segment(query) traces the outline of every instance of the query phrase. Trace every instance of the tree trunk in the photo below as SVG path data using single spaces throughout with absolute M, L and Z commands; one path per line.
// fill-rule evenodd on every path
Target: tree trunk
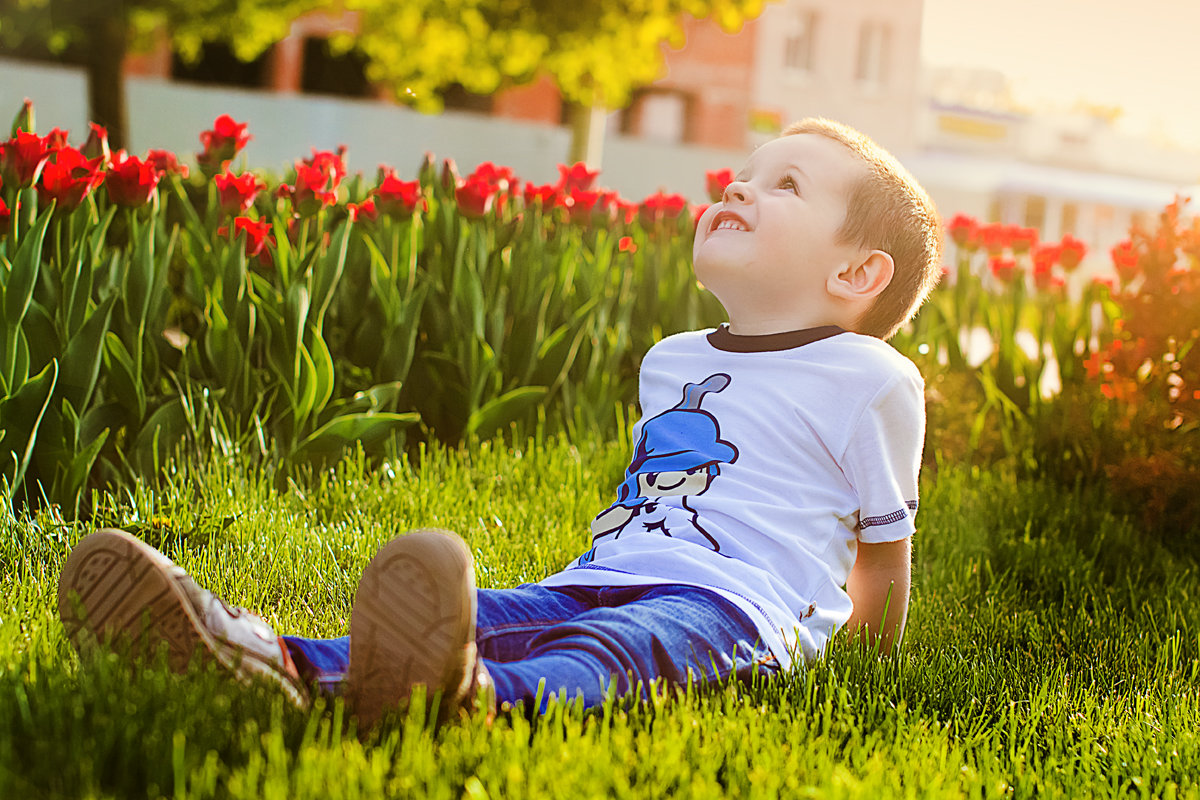
M 601 164 L 607 115 L 606 109 L 599 106 L 585 106 L 581 104 L 572 103 L 570 107 L 570 117 L 572 136 L 568 158 L 570 163 L 584 162 L 590 169 L 599 169 Z
M 97 0 L 87 23 L 91 33 L 87 38 L 87 76 L 89 115 L 90 120 L 106 128 L 111 150 L 127 148 L 128 130 L 123 68 L 128 42 L 127 21 L 123 1 L 108 2 Z

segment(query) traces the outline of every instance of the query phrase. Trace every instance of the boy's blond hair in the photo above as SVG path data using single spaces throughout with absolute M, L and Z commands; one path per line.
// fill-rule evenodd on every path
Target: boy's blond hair
M 895 268 L 893 279 L 857 322 L 856 332 L 888 339 L 913 316 L 939 280 L 941 273 L 942 224 L 934 204 L 915 178 L 889 153 L 870 138 L 849 126 L 825 118 L 806 118 L 787 127 L 781 135 L 816 134 L 845 145 L 867 165 L 866 173 L 851 186 L 847 198 L 847 216 L 837 234 L 837 241 L 886 252 L 893 257 Z

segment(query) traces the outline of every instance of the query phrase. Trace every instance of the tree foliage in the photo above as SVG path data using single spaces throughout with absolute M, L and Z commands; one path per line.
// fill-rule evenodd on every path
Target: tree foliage
M 682 46 L 684 17 L 713 18 L 727 31 L 737 31 L 745 21 L 761 13 L 765 0 L 581 0 L 567 4 L 559 0 L 343 0 L 344 7 L 360 14 L 359 32 L 342 34 L 335 43 L 343 49 L 357 48 L 368 58 L 368 78 L 391 88 L 398 99 L 426 111 L 440 109 L 439 89 L 455 83 L 476 94 L 490 94 L 505 85 L 526 83 L 543 73 L 550 76 L 567 99 L 585 106 L 622 107 L 633 89 L 657 79 L 662 67 L 662 43 Z
M 238 58 L 252 61 L 270 45 L 288 35 L 292 20 L 319 5 L 318 0 L 11 0 L 0 5 L 0 47 L 4 51 L 43 46 L 53 54 L 69 53 L 88 70 L 89 119 L 108 127 L 110 140 L 117 148 L 124 145 L 126 124 L 121 68 L 126 52 L 147 45 L 153 36 L 168 32 L 175 48 L 185 60 L 197 58 L 204 41 L 227 41 Z

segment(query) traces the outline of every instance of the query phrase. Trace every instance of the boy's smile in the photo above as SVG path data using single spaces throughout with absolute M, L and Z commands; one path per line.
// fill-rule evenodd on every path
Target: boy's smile
M 694 244 L 694 269 L 699 280 L 718 297 L 729 316 L 733 333 L 772 333 L 841 322 L 828 316 L 826 285 L 829 275 L 852 260 L 861 248 L 837 241 L 837 234 L 846 218 L 848 194 L 856 179 L 865 174 L 865 164 L 844 145 L 818 134 L 795 134 L 775 139 L 759 147 L 724 193 L 723 200 L 710 206 L 698 223 Z

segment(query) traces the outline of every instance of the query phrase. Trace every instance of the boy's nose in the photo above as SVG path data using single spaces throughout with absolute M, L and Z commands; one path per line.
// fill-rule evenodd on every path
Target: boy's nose
M 750 190 L 747 183 L 739 181 L 733 181 L 725 187 L 722 199 L 724 203 L 728 203 L 735 199 L 739 202 L 743 203 L 748 202 L 750 195 Z

